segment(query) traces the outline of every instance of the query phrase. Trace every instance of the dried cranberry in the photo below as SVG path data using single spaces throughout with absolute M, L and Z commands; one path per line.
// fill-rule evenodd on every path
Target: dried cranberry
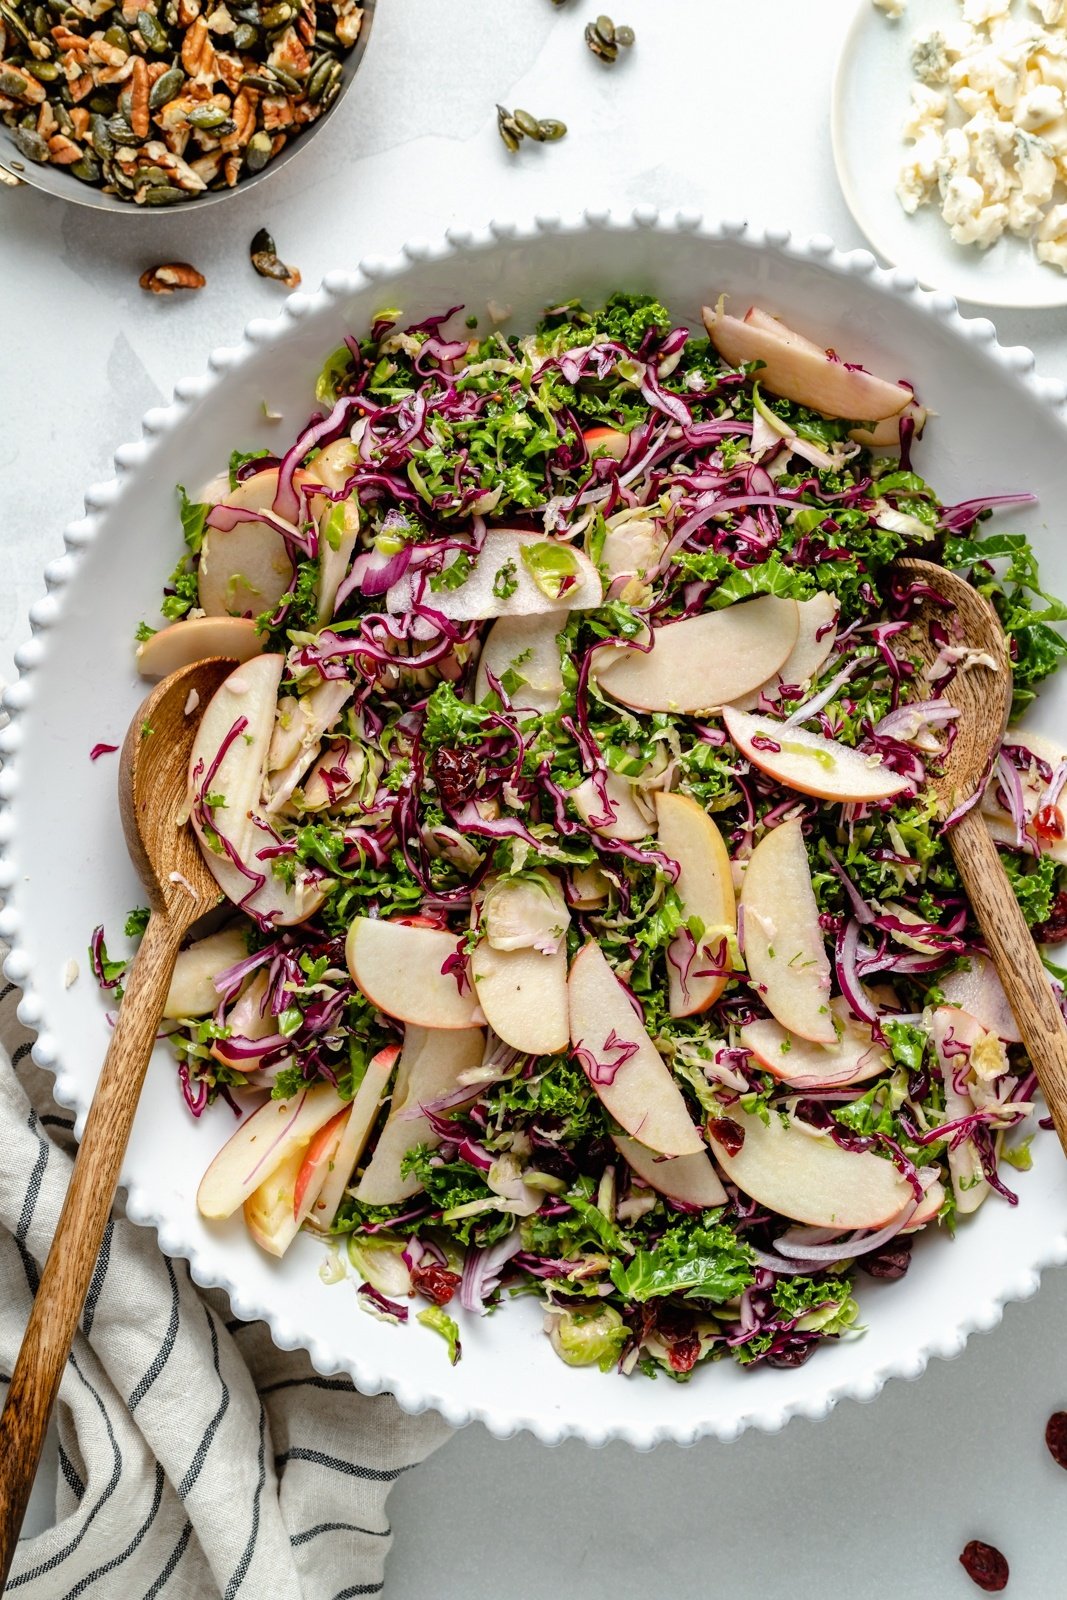
M 453 1297 L 461 1281 L 461 1275 L 435 1263 L 414 1267 L 411 1272 L 411 1281 L 415 1290 L 440 1306 L 446 1305 Z
M 1067 1470 L 1067 1411 L 1058 1411 L 1051 1415 L 1046 1426 L 1045 1435 L 1046 1445 L 1056 1464 Z
M 1009 1565 L 1003 1554 L 994 1547 L 977 1540 L 972 1540 L 965 1547 L 959 1558 L 961 1564 L 971 1579 L 978 1587 L 987 1592 L 1000 1592 L 1006 1588 L 1009 1577 Z
M 692 1370 L 700 1356 L 700 1337 L 695 1332 L 673 1340 L 668 1347 L 668 1359 L 671 1369 L 677 1372 L 686 1373 Z
M 859 1259 L 858 1264 L 862 1270 L 875 1279 L 890 1280 L 898 1279 L 905 1275 L 910 1265 L 911 1253 L 911 1241 L 895 1239 L 879 1249 Z
M 435 754 L 432 767 L 434 779 L 445 807 L 455 808 L 473 796 L 479 788 L 479 760 L 474 750 L 464 747 L 452 747 L 442 746 Z
M 1052 841 L 1062 840 L 1067 832 L 1063 814 L 1057 805 L 1045 805 L 1040 808 L 1033 819 L 1034 831 L 1042 838 Z
M 737 1122 L 730 1118 L 725 1117 L 713 1118 L 709 1119 L 707 1126 L 709 1135 L 730 1155 L 737 1155 L 744 1145 L 745 1131 Z
M 1067 941 L 1067 892 L 1061 891 L 1054 899 L 1048 921 L 1034 929 L 1034 938 L 1043 943 L 1059 943 Z

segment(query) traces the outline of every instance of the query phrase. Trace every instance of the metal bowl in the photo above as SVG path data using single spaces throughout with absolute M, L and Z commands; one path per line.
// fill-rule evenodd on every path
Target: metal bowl
M 201 208 L 259 184 L 281 169 L 309 145 L 313 137 L 338 111 L 362 62 L 367 47 L 378 0 L 360 0 L 364 20 L 357 41 L 342 62 L 342 84 L 339 92 L 326 112 L 306 128 L 260 171 L 243 178 L 232 188 L 210 189 L 181 204 L 164 208 L 144 206 L 103 191 L 74 177 L 63 167 L 28 162 L 20 153 L 6 124 L 0 123 L 0 183 L 15 187 L 24 183 L 63 200 L 98 210 L 156 216 L 171 214 L 190 206 Z

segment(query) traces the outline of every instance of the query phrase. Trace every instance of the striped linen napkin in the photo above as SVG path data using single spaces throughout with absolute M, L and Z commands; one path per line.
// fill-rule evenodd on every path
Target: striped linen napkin
M 305 1353 L 278 1350 L 264 1325 L 236 1321 L 223 1294 L 198 1290 L 184 1262 L 161 1255 L 154 1233 L 128 1222 L 117 1207 L 108 1228 L 58 1402 L 59 1468 L 55 1527 L 21 1542 L 5 1594 L 12 1600 L 215 1600 L 339 1600 L 380 1593 L 391 1534 L 385 1504 L 392 1483 L 444 1441 L 450 1431 L 439 1416 L 408 1417 L 390 1396 L 362 1397 L 347 1378 L 318 1376 Z M 50 1078 L 31 1061 L 31 1036 L 16 1018 L 17 990 L 0 979 L 0 1395 L 4 1392 L 70 1175 L 73 1118 L 52 1100 Z

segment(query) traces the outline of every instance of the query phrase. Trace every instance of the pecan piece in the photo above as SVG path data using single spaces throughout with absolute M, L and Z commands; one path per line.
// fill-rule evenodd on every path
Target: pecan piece
M 145 59 L 141 56 L 135 56 L 133 63 L 130 82 L 129 120 L 132 131 L 141 139 L 147 138 L 150 125 L 149 100 L 149 85 Z
M 206 21 L 202 16 L 198 16 L 185 34 L 181 52 L 182 64 L 187 74 L 192 78 L 207 82 L 213 80 L 214 48 L 211 42 Z
M 176 289 L 197 290 L 203 288 L 206 283 L 205 277 L 190 264 L 179 262 L 159 265 L 145 270 L 140 277 L 139 282 L 142 289 L 157 294 L 172 294 Z
M 51 163 L 58 165 L 71 165 L 81 160 L 84 152 L 77 144 L 62 134 L 56 134 L 48 140 L 48 146 Z

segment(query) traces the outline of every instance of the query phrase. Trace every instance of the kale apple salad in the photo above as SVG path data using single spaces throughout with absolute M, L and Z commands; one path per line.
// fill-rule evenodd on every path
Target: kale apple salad
M 1014 1205 L 1009 1167 L 1026 1168 L 1036 1081 L 960 885 L 927 781 L 955 737 L 951 679 L 975 666 L 942 600 L 935 667 L 921 674 L 916 611 L 940 597 L 893 562 L 916 551 L 966 575 L 995 605 L 1010 640 L 1017 717 L 1066 650 L 1025 537 L 983 527 L 1001 496 L 945 507 L 910 459 L 928 417 L 913 390 L 841 359 L 755 307 L 743 319 L 709 306 L 698 338 L 649 297 L 616 295 L 598 310 L 558 305 L 529 336 L 482 330 L 458 308 L 408 327 L 391 311 L 331 355 L 316 384 L 319 409 L 282 455 L 235 450 L 228 472 L 180 504 L 186 549 L 164 590 L 162 628 L 140 628 L 140 668 L 151 677 L 212 654 L 238 663 L 202 713 L 190 769 L 188 816 L 232 914 L 180 955 L 164 1022 L 193 1115 L 221 1096 L 241 1119 L 200 1182 L 198 1208 L 210 1220 L 242 1214 L 255 1243 L 280 1257 L 303 1227 L 331 1242 L 321 1275 L 354 1281 L 362 1310 L 402 1324 L 413 1313 L 461 1352 L 454 1310 L 488 1314 L 519 1293 L 537 1297 L 553 1348 L 567 1364 L 683 1378 L 708 1359 L 795 1367 L 822 1342 L 860 1332 L 856 1277 L 901 1278 L 921 1228 L 952 1228 L 987 1199 Z M 1036 735 L 1010 730 L 981 801 L 1027 921 L 1045 944 L 1067 937 L 1065 753 Z M 93 947 L 98 978 L 122 989 L 99 929 Z

